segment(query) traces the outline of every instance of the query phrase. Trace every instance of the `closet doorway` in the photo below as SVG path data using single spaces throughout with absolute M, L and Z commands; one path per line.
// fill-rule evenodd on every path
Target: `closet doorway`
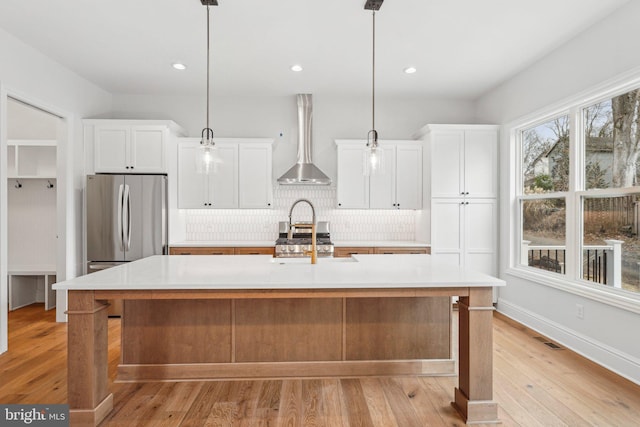
M 62 118 L 16 99 L 9 97 L 7 101 L 7 239 L 7 256 L 8 294 L 9 312 L 31 304 L 41 304 L 43 312 L 56 308 L 56 293 L 50 287 L 56 282 L 58 257 L 57 253 L 58 241 L 57 237 L 59 204 L 57 174 L 57 156 L 60 126 L 64 122 Z

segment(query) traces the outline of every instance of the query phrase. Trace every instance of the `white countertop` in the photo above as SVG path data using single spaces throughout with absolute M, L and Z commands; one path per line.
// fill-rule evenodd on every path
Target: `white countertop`
M 231 256 L 217 255 L 193 255 L 189 256 L 153 256 L 55 284 L 53 289 L 88 290 L 148 290 L 205 289 L 228 290 L 269 289 L 314 289 L 375 288 L 471 287 L 504 286 L 504 281 L 484 274 L 468 271 L 458 267 L 433 262 L 430 255 L 355 255 L 351 258 L 340 258 L 318 259 L 318 264 L 312 265 L 308 258 L 296 259 L 276 258 L 266 255 L 235 255 Z
M 170 247 L 275 247 L 275 239 L 268 241 L 185 241 L 170 243 Z M 430 247 L 429 243 L 413 241 L 333 241 L 335 247 L 409 247 Z

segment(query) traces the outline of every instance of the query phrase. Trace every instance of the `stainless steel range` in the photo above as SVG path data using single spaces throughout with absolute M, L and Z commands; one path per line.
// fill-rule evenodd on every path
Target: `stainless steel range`
M 276 242 L 275 251 L 276 257 L 305 257 L 312 249 L 312 236 L 309 228 L 293 228 L 290 239 L 289 236 L 289 223 L 282 220 L 279 224 L 279 237 Z M 316 227 L 316 244 L 318 257 L 332 257 L 334 252 L 334 246 L 330 239 L 329 222 L 319 221 Z

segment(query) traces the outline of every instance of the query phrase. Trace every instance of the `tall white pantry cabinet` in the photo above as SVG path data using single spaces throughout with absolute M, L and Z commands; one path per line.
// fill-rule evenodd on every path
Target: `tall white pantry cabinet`
M 425 147 L 428 152 L 427 183 L 430 187 L 431 201 L 431 253 L 434 258 L 449 263 L 492 275 L 497 275 L 498 209 L 498 141 L 499 127 L 492 125 L 427 125 L 421 129 L 420 134 L 425 141 Z

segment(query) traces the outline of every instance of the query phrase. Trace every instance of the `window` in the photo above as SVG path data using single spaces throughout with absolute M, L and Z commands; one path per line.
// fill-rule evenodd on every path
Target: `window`
M 640 193 L 610 197 L 583 197 L 583 232 L 582 261 L 582 279 L 601 285 L 634 292 L 640 292 L 640 243 L 638 237 Z
M 565 115 L 547 122 L 522 131 L 523 187 L 524 194 L 551 192 L 568 190 L 569 168 L 569 116 Z
M 561 198 L 543 198 L 545 199 L 523 200 L 521 205 L 522 217 L 522 264 L 545 270 L 565 274 L 565 256 L 566 248 L 565 229 L 566 215 L 565 200 Z
M 568 113 L 541 120 L 534 125 L 524 126 L 515 133 L 520 155 L 518 195 L 520 252 L 517 264 L 569 279 L 578 286 L 588 286 L 603 290 L 640 295 L 640 145 L 640 87 L 587 104 L 568 106 Z
M 582 228 L 581 273 L 582 279 L 604 286 L 640 293 L 640 246 L 638 242 L 639 211 L 640 194 L 634 188 L 640 184 L 639 174 L 640 140 L 640 89 L 636 89 L 582 108 L 582 139 L 584 143 L 584 192 L 582 196 Z
M 640 154 L 640 88 L 590 106 L 583 109 L 583 132 L 585 159 L 585 189 L 622 188 L 636 186 L 640 183 L 638 166 Z
M 569 188 L 570 156 L 569 157 L 570 139 L 569 115 L 563 115 L 521 131 L 521 159 L 522 183 L 520 199 L 521 225 L 521 241 L 520 264 L 565 275 L 566 231 L 566 206 L 565 195 Z

